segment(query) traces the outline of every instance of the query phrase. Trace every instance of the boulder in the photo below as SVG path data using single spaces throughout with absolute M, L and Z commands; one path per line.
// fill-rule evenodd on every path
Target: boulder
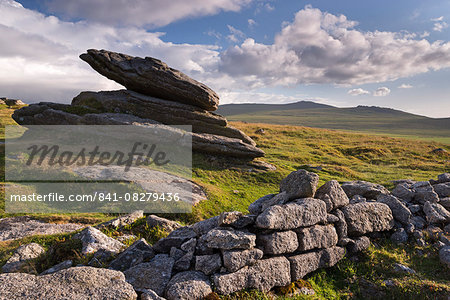
M 311 198 L 304 198 L 282 205 L 271 206 L 259 215 L 256 220 L 256 227 L 268 229 L 288 230 L 308 226 L 314 225 L 321 222 L 326 222 L 327 218 L 326 204 L 323 201 Z
M 399 228 L 391 235 L 391 239 L 394 243 L 401 244 L 406 243 L 408 240 L 408 235 L 404 228 Z
M 425 182 L 417 182 L 414 186 L 415 188 L 414 201 L 418 203 L 423 205 L 426 202 L 438 202 L 439 198 L 438 194 L 434 191 L 433 186 L 427 181 Z
M 62 262 L 42 272 L 40 275 L 46 275 L 61 271 L 62 270 L 70 268 L 73 264 L 72 260 L 66 260 Z
M 343 208 L 342 211 L 345 217 L 348 229 L 348 234 L 356 236 L 363 235 L 370 232 L 389 230 L 393 227 L 394 221 L 391 210 L 386 204 L 375 202 L 365 202 L 363 203 L 351 204 Z
M 146 222 L 149 227 L 158 227 L 168 233 L 170 233 L 175 230 L 179 228 L 184 227 L 182 225 L 175 221 L 174 221 L 159 217 L 155 215 L 150 215 L 146 218 Z
M 349 204 L 349 200 L 347 196 L 344 191 L 336 180 L 332 180 L 327 182 L 318 189 L 315 194 L 315 198 L 319 199 L 325 202 L 327 207 L 327 211 L 330 212 L 331 210 L 345 206 Z
M 213 229 L 207 233 L 205 238 L 207 242 L 207 247 L 212 248 L 225 250 L 238 249 L 249 249 L 255 247 L 256 235 L 251 233 L 236 230 L 229 228 L 225 228 L 221 229 L 217 228 Z
M 439 175 L 438 176 L 438 183 L 450 182 L 450 173 L 444 173 Z
M 290 197 L 286 191 L 279 193 L 270 198 L 266 199 L 261 205 L 261 212 L 274 205 L 281 205 L 287 203 L 290 199 Z
M 173 231 L 165 238 L 161 239 L 153 245 L 153 249 L 157 252 L 168 253 L 172 247 L 179 248 L 185 242 L 197 236 L 194 230 L 190 227 L 185 226 L 177 229 Z
M 114 299 L 132 300 L 137 299 L 137 295 L 132 286 L 126 282 L 124 274 L 118 271 L 112 270 L 89 267 L 74 267 L 54 273 L 48 275 L 38 276 L 20 273 L 10 274 L 0 274 L 0 299 L 25 299 L 29 300 L 34 299 L 46 300 L 69 299 L 78 300 L 91 299 L 95 300 Z
M 257 215 L 261 213 L 262 211 L 262 207 L 264 202 L 268 201 L 274 197 L 276 195 L 274 194 L 268 194 L 258 199 L 249 205 L 248 210 L 251 213 L 249 214 Z
M 387 205 L 388 205 L 392 212 L 394 219 L 395 219 L 405 225 L 409 224 L 412 215 L 410 211 L 397 197 L 391 195 L 387 195 L 381 194 L 377 197 L 377 202 L 383 203 Z
M 206 275 L 210 275 L 214 273 L 219 270 L 222 266 L 222 262 L 220 254 L 215 253 L 217 254 L 196 256 L 195 261 L 195 270 L 203 272 Z
M 355 253 L 368 249 L 370 245 L 370 240 L 369 238 L 365 236 L 361 236 L 354 239 L 350 239 L 346 245 L 347 250 L 351 253 Z
M 431 223 L 449 223 L 450 221 L 450 212 L 446 210 L 443 206 L 438 203 L 433 203 L 426 201 L 423 207 L 423 210 L 426 216 L 427 221 Z
M 111 238 L 104 234 L 99 230 L 95 228 L 90 226 L 73 236 L 73 239 L 81 240 L 82 244 L 82 254 L 93 253 L 101 249 L 107 250 L 113 253 L 119 253 L 122 249 L 126 247 L 124 244 L 112 238 Z
M 129 269 L 131 267 L 141 263 L 154 257 L 155 254 L 152 248 L 147 242 L 146 240 L 142 238 L 134 243 L 124 251 L 117 256 L 109 265 L 111 269 L 122 271 Z
M 144 217 L 144 211 L 142 210 L 138 210 L 133 212 L 119 217 L 109 221 L 102 223 L 95 227 L 98 227 L 96 228 L 109 227 L 120 228 L 127 225 L 133 224 L 136 220 Z
M 17 248 L 12 256 L 10 257 L 2 268 L 2 272 L 5 273 L 16 272 L 20 272 L 23 267 L 31 260 L 36 258 L 43 254 L 45 251 L 43 247 L 36 243 L 31 243 L 29 244 L 23 245 Z
M 225 212 L 223 213 L 219 216 L 218 225 L 222 227 L 231 227 L 239 229 L 246 227 L 254 223 L 256 216 L 252 215 L 243 215 L 241 212 L 235 211 L 231 212 Z
M 341 186 L 349 198 L 351 198 L 356 195 L 362 196 L 368 199 L 376 199 L 379 194 L 388 194 L 389 192 L 384 186 L 364 181 L 352 181 L 348 182 L 344 182 Z
M 265 234 L 258 234 L 257 239 L 257 244 L 259 249 L 263 250 L 264 254 L 275 255 L 289 253 L 296 251 L 299 245 L 297 235 L 294 231 L 283 231 L 281 232 L 276 232 Z
M 159 254 L 154 257 L 151 261 L 146 263 L 142 263 L 132 267 L 124 272 L 125 277 L 127 282 L 131 284 L 136 291 L 143 291 L 147 289 L 150 289 L 156 292 L 159 296 L 163 296 L 166 287 L 168 283 L 171 278 L 172 270 L 174 263 L 174 259 L 165 254 Z
M 285 286 L 291 282 L 290 273 L 290 266 L 289 262 L 284 256 L 258 260 L 253 266 L 245 267 L 233 273 L 225 274 L 217 274 L 213 276 L 214 284 L 218 293 L 226 295 L 243 289 L 256 289 L 262 291 L 267 291 L 276 286 Z
M 298 250 L 305 251 L 317 248 L 329 248 L 336 245 L 338 241 L 338 236 L 335 229 L 333 225 L 326 225 L 324 226 L 320 225 L 316 225 L 311 227 L 298 229 L 296 230 L 298 238 L 298 243 L 299 245 Z
M 316 191 L 319 179 L 319 177 L 317 174 L 301 169 L 291 173 L 285 178 L 281 181 L 280 186 L 280 191 L 287 193 L 289 199 L 293 199 L 313 197 Z
M 439 198 L 443 198 L 450 197 L 450 182 L 447 182 L 443 183 L 437 184 L 433 186 L 435 192 L 438 194 Z
M 335 265 L 338 261 L 344 257 L 345 253 L 345 249 L 341 247 L 335 246 L 330 248 L 322 250 L 310 252 L 289 257 L 289 261 L 291 265 L 291 281 L 295 281 L 303 278 L 307 274 L 316 270 L 319 268 L 328 267 Z
M 149 57 L 144 58 L 136 57 L 114 52 L 103 50 L 90 49 L 84 54 L 80 55 L 80 58 L 85 61 L 95 70 L 106 77 L 117 82 L 129 89 L 143 94 L 157 97 L 177 102 L 185 103 L 197 106 L 207 110 L 215 110 L 218 108 L 219 98 L 217 94 L 205 85 L 189 77 L 183 73 L 168 66 L 163 62 L 157 59 Z
M 444 246 L 439 250 L 439 254 L 440 262 L 446 266 L 450 269 L 450 246 Z
M 411 202 L 414 197 L 414 191 L 409 188 L 411 186 L 405 183 L 400 183 L 402 184 L 398 184 L 392 191 L 392 195 L 396 197 L 401 199 L 406 202 Z
M 239 250 L 223 251 L 223 264 L 226 269 L 230 272 L 235 272 L 240 269 L 246 266 L 252 265 L 254 264 L 263 257 L 263 252 L 259 249 L 255 248 L 253 249 L 243 250 Z
M 205 234 L 211 230 L 217 227 L 218 227 L 219 216 L 216 216 L 205 220 L 203 220 L 192 225 L 191 227 L 197 235 L 199 237 Z
M 345 220 L 345 217 L 341 210 L 337 209 L 334 212 L 333 211 L 334 215 L 338 217 L 339 221 L 334 224 L 339 240 L 340 240 L 347 237 L 347 224 Z
M 202 273 L 197 271 L 188 271 L 179 273 L 173 276 L 168 285 L 165 293 L 167 300 L 191 300 L 204 299 L 208 295 L 212 293 L 212 290 L 210 285 L 210 281 L 208 277 Z

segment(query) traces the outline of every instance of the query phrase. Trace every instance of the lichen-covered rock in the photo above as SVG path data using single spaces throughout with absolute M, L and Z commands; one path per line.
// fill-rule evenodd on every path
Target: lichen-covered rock
M 267 291 L 276 286 L 285 286 L 291 282 L 290 273 L 290 266 L 289 262 L 284 256 L 260 260 L 259 260 L 252 266 L 242 268 L 236 272 L 227 274 L 217 274 L 213 276 L 213 281 L 218 293 L 223 294 L 229 294 L 244 289 L 249 289 L 253 288 L 262 291 Z
M 133 300 L 137 299 L 136 293 L 131 285 L 126 282 L 123 274 L 119 271 L 89 267 L 74 267 L 47 275 L 39 276 L 21 273 L 7 274 L 0 274 L 0 299 L 23 299 L 61 300 L 65 299 L 78 300 L 92 299 L 95 300 L 114 299 L 123 300 Z
M 409 188 L 409 185 L 402 183 L 403 184 L 398 184 L 392 191 L 392 195 L 396 197 L 401 199 L 406 202 L 411 202 L 414 197 L 414 191 Z
M 384 186 L 364 181 L 352 181 L 348 182 L 344 182 L 341 186 L 349 198 L 351 198 L 356 195 L 359 195 L 368 199 L 376 199 L 379 194 L 388 194 L 389 192 Z
M 293 199 L 313 197 L 316 191 L 319 179 L 319 177 L 317 174 L 301 169 L 302 170 L 295 171 L 291 173 L 285 178 L 281 181 L 280 186 L 280 192 L 286 192 L 289 198 L 289 199 Z
M 73 263 L 73 261 L 71 260 L 66 260 L 42 272 L 40 275 L 46 275 L 54 273 L 72 267 Z
M 414 186 L 415 189 L 414 200 L 415 201 L 420 204 L 425 204 L 426 202 L 430 202 L 434 203 L 439 201 L 439 197 L 437 193 L 434 190 L 432 185 L 427 181 L 425 182 L 417 182 Z
M 219 98 L 217 94 L 205 85 L 189 77 L 180 71 L 170 68 L 163 62 L 157 59 L 149 57 L 144 58 L 136 57 L 114 52 L 103 50 L 90 49 L 84 54 L 80 55 L 80 58 L 88 63 L 95 70 L 106 77 L 117 82 L 134 91 L 168 100 L 194 105 L 207 110 L 216 110 L 219 102 Z
M 276 232 L 265 234 L 259 234 L 257 237 L 257 244 L 259 248 L 263 250 L 264 254 L 276 255 L 280 254 L 289 253 L 296 251 L 299 245 L 296 232 L 291 231 L 284 231 L 280 232 Z
M 433 223 L 446 223 L 450 222 L 450 212 L 448 211 L 442 206 L 438 203 L 436 203 L 426 202 L 423 207 L 423 210 L 426 216 L 428 222 Z
M 225 228 L 221 229 L 217 228 L 212 230 L 207 233 L 205 238 L 207 242 L 207 247 L 225 250 L 238 249 L 249 249 L 255 247 L 256 235 L 251 233 L 237 230 L 233 230 L 232 228 Z
M 450 182 L 447 182 L 443 183 L 437 184 L 433 186 L 435 192 L 438 194 L 439 198 L 443 198 L 450 197 Z
M 218 224 L 219 226 L 224 227 L 231 227 L 239 229 L 246 227 L 254 223 L 256 216 L 254 215 L 244 215 L 243 213 L 236 211 L 232 211 L 234 212 L 225 212 L 219 215 Z
M 209 278 L 201 272 L 195 271 L 185 271 L 174 275 L 167 286 L 165 295 L 166 295 L 167 300 L 193 300 L 202 299 L 209 295 L 212 291 Z
M 334 224 L 339 240 L 340 240 L 347 237 L 347 224 L 345 220 L 345 217 L 341 210 L 337 209 L 332 213 L 339 218 L 339 221 Z
M 263 256 L 263 252 L 259 249 L 255 248 L 253 249 L 243 250 L 239 250 L 223 251 L 223 263 L 225 268 L 230 272 L 235 272 L 245 266 L 253 265 L 256 261 L 261 259 Z
M 389 230 L 393 227 L 394 221 L 391 210 L 386 204 L 375 202 L 365 202 L 363 203 L 351 204 L 343 208 L 342 211 L 345 217 L 348 229 L 348 234 L 356 236 L 371 232 Z
M 103 233 L 99 230 L 93 227 L 87 227 L 79 233 L 73 236 L 73 239 L 81 240 L 82 244 L 82 253 L 85 254 L 92 253 L 102 249 L 106 250 L 112 253 L 117 253 L 126 247 L 124 244 L 114 239 L 109 237 Z
M 287 230 L 314 225 L 321 222 L 326 222 L 327 218 L 326 204 L 323 201 L 311 198 L 306 198 L 302 199 L 299 199 L 283 205 L 279 205 L 271 206 L 259 215 L 256 220 L 256 226 L 260 228 L 270 229 Z
M 214 216 L 214 217 L 204 220 L 203 220 L 192 225 L 191 227 L 197 235 L 199 237 L 205 234 L 211 230 L 217 227 L 218 227 L 219 216 Z
M 325 202 L 327 207 L 327 211 L 330 212 L 331 210 L 345 206 L 349 204 L 349 200 L 347 196 L 342 188 L 336 180 L 332 180 L 327 182 L 318 189 L 315 194 L 315 198 L 319 199 Z
M 195 270 L 203 272 L 206 275 L 210 275 L 214 273 L 219 270 L 222 266 L 222 261 L 220 255 L 220 254 L 215 253 L 217 254 L 196 256 L 195 261 Z
M 329 248 L 337 244 L 338 240 L 338 236 L 335 229 L 333 225 L 324 225 L 326 226 L 318 225 L 313 226 L 305 228 L 297 229 L 298 243 L 299 245 L 298 250 L 305 251 L 317 248 Z
M 400 222 L 405 225 L 410 223 L 410 220 L 412 215 L 410 211 L 397 197 L 391 195 L 387 195 L 381 194 L 377 197 L 377 201 L 384 204 L 388 205 L 392 212 L 394 219 L 398 220 Z
M 159 296 L 163 296 L 166 287 L 168 283 L 171 278 L 172 271 L 174 263 L 174 259 L 165 254 L 160 254 L 155 256 L 152 260 L 146 263 L 142 263 L 132 267 L 124 272 L 125 277 L 127 282 L 131 284 L 136 291 L 142 291 L 146 289 L 150 289 L 156 292 Z
M 289 261 L 291 265 L 291 281 L 295 281 L 302 278 L 309 273 L 323 267 L 329 267 L 335 265 L 338 261 L 344 257 L 345 253 L 345 249 L 341 247 L 336 246 L 330 248 L 317 251 L 310 252 L 289 257 Z
M 153 245 L 153 249 L 157 252 L 164 253 L 168 253 L 172 247 L 178 248 L 185 242 L 197 236 L 196 232 L 190 227 L 186 226 L 177 229 L 173 231 L 165 238 L 161 239 Z
M 179 228 L 184 227 L 182 225 L 177 222 L 153 215 L 149 215 L 146 219 L 146 222 L 149 227 L 158 227 L 168 233 L 170 233 L 175 230 Z
M 268 194 L 258 199 L 249 205 L 248 210 L 250 214 L 257 215 L 261 213 L 262 211 L 262 207 L 264 202 L 268 201 L 274 197 L 276 195 L 274 194 Z
M 370 240 L 369 238 L 365 236 L 361 236 L 354 239 L 350 239 L 350 240 L 346 245 L 347 250 L 351 253 L 355 253 L 358 252 L 368 249 L 370 245 Z
M 138 210 L 133 212 L 119 217 L 106 222 L 99 224 L 101 225 L 95 226 L 98 228 L 107 227 L 111 226 L 109 227 L 119 228 L 134 223 L 137 219 L 145 217 L 144 216 L 144 211 L 142 210 Z
M 155 254 L 152 248 L 145 239 L 141 239 L 133 243 L 130 247 L 129 247 L 117 256 L 109 265 L 111 269 L 122 271 L 126 270 L 133 266 L 141 263 L 154 257 Z
M 38 257 L 45 252 L 43 247 L 36 243 L 31 243 L 29 244 L 23 245 L 16 249 L 14 253 L 8 260 L 2 268 L 2 272 L 6 273 L 13 272 L 19 272 L 29 261 Z

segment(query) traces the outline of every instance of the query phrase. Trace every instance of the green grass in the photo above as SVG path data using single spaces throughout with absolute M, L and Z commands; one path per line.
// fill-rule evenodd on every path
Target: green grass
M 450 169 L 450 155 L 431 154 L 432 149 L 443 148 L 450 152 L 450 145 L 438 142 L 406 139 L 287 125 L 253 124 L 233 122 L 230 124 L 249 134 L 267 154 L 263 161 L 271 163 L 277 167 L 276 171 L 262 173 L 233 170 L 212 165 L 206 162 L 203 155 L 193 154 L 193 180 L 204 187 L 209 199 L 194 207 L 191 214 L 161 215 L 188 224 L 222 213 L 220 212 L 236 210 L 246 212 L 249 204 L 261 196 L 278 191 L 280 181 L 292 171 L 302 168 L 315 172 L 320 175 L 320 184 L 332 179 L 340 181 L 355 180 L 365 180 L 382 184 L 390 188 L 394 187 L 391 180 L 406 178 L 417 180 L 428 180 Z M 386 299 L 439 299 L 446 293 L 450 293 L 449 275 L 439 262 L 436 250 L 430 246 L 419 248 L 410 245 L 404 246 L 396 246 L 384 241 L 376 241 L 377 247 L 372 247 L 361 256 L 358 263 L 345 259 L 332 268 L 315 272 L 306 277 L 307 283 L 313 287 L 316 292 L 316 296 L 284 296 L 278 290 L 279 299 L 328 299 L 369 298 L 360 287 L 369 284 L 377 291 L 384 294 Z M 34 241 L 58 254 L 54 258 L 46 256 L 40 258 L 33 265 L 37 272 L 69 257 L 78 262 L 85 262 L 89 257 L 80 256 L 69 235 L 56 235 L 58 236 L 30 237 L 15 241 L 0 242 L 0 266 L 4 263 L 19 245 Z M 111 214 L 42 214 L 33 216 L 51 222 L 73 222 L 89 224 L 99 223 L 115 216 Z M 148 239 L 152 243 L 166 234 L 158 229 L 148 228 L 143 218 L 123 231 Z M 272 294 L 253 291 L 243 291 L 222 299 L 274 299 Z M 408 265 L 417 271 L 416 275 L 400 275 L 392 272 L 392 265 L 395 261 Z M 0 120 L 2 125 L 15 123 L 9 117 L 13 110 L 0 107 Z M 386 287 L 382 281 L 387 279 L 392 280 L 396 283 L 395 287 Z M 116 230 L 104 230 L 108 235 L 115 236 L 123 233 Z M 266 134 L 261 135 L 253 133 L 259 128 L 263 128 Z M 2 166 L 5 160 L 1 153 L 0 157 Z M 0 181 L 4 183 L 4 175 L 2 171 Z M 0 217 L 10 216 L 0 211 Z M 416 254 L 417 250 L 421 250 L 425 255 Z M 4 201 L 2 195 L 0 206 Z M 75 248 L 75 252 L 68 251 Z
M 271 110 L 252 111 L 251 106 L 245 107 L 239 112 L 230 105 L 230 107 L 226 105 L 222 110 L 229 121 L 243 121 L 251 123 L 265 123 L 285 125 L 293 125 L 342 130 L 372 134 L 379 134 L 388 135 L 394 137 L 406 137 L 412 139 L 430 140 L 450 144 L 450 118 L 440 119 L 434 119 L 394 110 L 369 107 L 345 108 L 337 108 L 333 107 L 317 108 L 293 109 L 285 110 L 278 107 Z

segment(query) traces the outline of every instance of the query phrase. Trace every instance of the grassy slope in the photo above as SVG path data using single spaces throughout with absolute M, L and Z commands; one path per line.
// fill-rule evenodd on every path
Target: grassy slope
M 193 179 L 205 188 L 210 200 L 198 204 L 190 215 L 173 215 L 168 217 L 188 223 L 216 215 L 223 211 L 238 210 L 245 212 L 248 205 L 259 197 L 269 193 L 277 192 L 279 183 L 288 173 L 299 168 L 306 168 L 319 174 L 321 183 L 331 179 L 336 179 L 340 181 L 360 179 L 380 183 L 392 188 L 391 180 L 405 178 L 424 180 L 432 178 L 441 173 L 450 169 L 450 157 L 430 154 L 431 150 L 440 147 L 450 150 L 450 146 L 438 143 L 341 132 L 329 130 L 280 125 L 234 123 L 232 124 L 250 134 L 267 154 L 264 160 L 278 166 L 276 171 L 265 173 L 250 173 L 217 168 L 205 163 L 202 155 L 194 155 Z M 360 256 L 360 261 L 356 263 L 345 259 L 332 269 L 316 271 L 307 277 L 307 283 L 313 286 L 317 294 L 314 298 L 328 299 L 347 298 L 353 295 L 364 298 L 364 289 L 360 289 L 361 281 L 371 284 L 390 297 L 401 298 L 434 298 L 450 292 L 450 276 L 439 264 L 436 251 L 430 246 L 419 248 L 412 246 L 395 246 L 380 240 L 377 247 L 373 247 Z M 17 246 L 32 241 L 39 242 L 59 253 L 53 258 L 46 257 L 36 263 L 35 269 L 41 270 L 68 257 L 74 258 L 79 262 L 84 262 L 86 258 L 78 257 L 77 252 L 68 251 L 73 246 L 68 234 L 51 237 L 33 237 L 11 242 L 0 242 L 0 266 L 9 257 Z M 99 222 L 112 216 L 95 214 L 85 215 L 75 214 L 58 216 L 46 215 L 36 216 L 52 221 L 68 221 L 73 220 L 86 223 Z M 399 262 L 410 266 L 419 273 L 415 275 L 401 275 L 392 273 L 392 262 Z M 250 291 L 235 294 L 227 299 L 247 299 L 252 298 L 269 299 L 270 295 Z M 151 240 L 154 235 L 159 236 L 158 232 L 154 233 L 146 227 L 132 232 Z M 11 123 L 9 116 L 12 110 L 0 109 L 2 124 Z M 395 287 L 384 287 L 383 279 L 393 279 L 396 283 Z M 260 136 L 252 133 L 262 127 L 266 133 Z M 311 168 L 318 166 L 322 167 L 321 172 Z M 424 252 L 418 255 L 417 250 Z M 8 215 L 0 213 L 0 217 Z
M 257 111 L 252 111 L 251 106 L 247 106 L 230 105 L 222 108 L 222 113 L 231 121 L 244 121 L 254 123 L 258 122 L 276 124 L 298 125 L 311 127 L 335 129 L 354 131 L 387 135 L 399 137 L 407 137 L 428 140 L 434 140 L 450 144 L 450 118 L 440 119 L 434 119 L 415 115 L 395 110 L 371 107 L 341 108 L 328 107 L 316 108 L 289 109 L 289 107 L 281 108 L 277 106 L 272 109 L 259 107 Z

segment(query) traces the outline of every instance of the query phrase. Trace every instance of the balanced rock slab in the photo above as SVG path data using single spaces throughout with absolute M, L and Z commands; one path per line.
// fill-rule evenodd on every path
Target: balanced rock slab
M 205 85 L 189 77 L 183 73 L 175 69 L 171 68 L 163 62 L 157 59 L 149 57 L 144 58 L 134 57 L 124 54 L 103 50 L 90 49 L 84 54 L 80 55 L 80 58 L 85 61 L 95 70 L 106 77 L 117 82 L 131 90 L 145 94 L 173 101 L 191 104 L 211 111 L 218 109 L 219 97 L 215 92 Z
M 320 200 L 311 198 L 304 198 L 282 205 L 277 205 L 269 207 L 258 216 L 256 220 L 256 226 L 260 228 L 270 229 L 287 230 L 314 225 L 321 222 L 325 223 L 327 219 L 326 203 Z
M 361 203 L 351 204 L 343 208 L 341 208 L 346 220 L 348 232 L 349 235 L 363 235 L 370 232 L 389 230 L 393 227 L 394 221 L 391 209 L 385 203 L 371 202 L 363 202 Z
M 82 300 L 86 299 L 101 300 L 107 299 L 130 300 L 137 299 L 137 295 L 132 286 L 126 282 L 124 274 L 118 271 L 89 267 L 75 267 L 67 269 L 48 275 L 38 276 L 21 273 L 0 274 L 0 299 L 47 300 L 61 300 L 65 299 Z

